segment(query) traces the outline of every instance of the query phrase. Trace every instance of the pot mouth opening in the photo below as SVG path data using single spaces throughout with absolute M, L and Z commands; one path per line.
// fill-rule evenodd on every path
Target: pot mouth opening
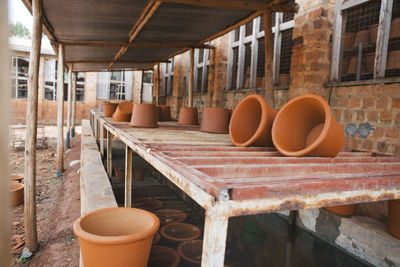
M 186 241 L 179 245 L 178 248 L 178 252 L 179 254 L 184 260 L 195 263 L 199 263 L 201 262 L 202 250 L 202 240 L 194 240 L 190 241 Z
M 168 224 L 161 228 L 161 234 L 166 238 L 173 240 L 184 241 L 184 240 L 195 239 L 200 235 L 200 231 L 199 228 L 193 225 L 185 223 L 170 223 L 172 224 Z

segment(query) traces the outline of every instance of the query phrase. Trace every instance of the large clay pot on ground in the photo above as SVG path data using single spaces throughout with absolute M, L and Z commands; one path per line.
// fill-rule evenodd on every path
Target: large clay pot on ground
M 154 212 L 156 216 L 160 219 L 160 223 L 162 224 L 177 223 L 183 222 L 187 217 L 187 215 L 183 212 L 179 210 L 173 209 L 162 209 Z
M 198 119 L 198 111 L 196 107 L 181 107 L 179 115 L 178 124 L 181 125 L 197 125 L 199 124 Z
M 355 34 L 354 32 L 346 32 L 348 33 L 344 33 L 343 45 L 343 49 L 346 50 L 351 49 L 353 47 Z
M 171 111 L 170 106 L 165 105 L 161 105 L 163 106 L 160 106 L 161 110 L 161 113 L 162 121 L 170 121 L 172 120 L 171 115 Z
M 355 48 L 359 46 L 359 43 L 362 43 L 364 47 L 370 44 L 370 31 L 368 30 L 362 30 L 356 33 L 354 42 L 353 47 Z
M 392 200 L 388 201 L 388 223 L 389 233 L 395 237 L 399 239 L 400 239 L 400 199 L 396 200 Z
M 252 145 L 259 146 L 272 146 L 271 131 L 274 119 L 276 115 L 277 111 L 266 103 L 262 96 L 256 94 L 252 94 L 244 98 L 237 106 L 233 112 L 229 127 L 229 131 L 232 142 L 235 146 L 244 147 Z
M 24 185 L 21 183 L 14 182 L 10 184 L 11 203 L 11 206 L 15 206 L 20 204 L 24 202 Z
M 158 127 L 157 121 L 157 117 L 155 105 L 148 103 L 144 103 L 140 104 L 135 104 L 130 124 L 130 126 L 137 127 L 151 128 L 155 128 Z
M 113 115 L 112 114 L 112 119 L 117 122 L 129 122 L 131 119 L 132 112 L 134 105 L 132 102 L 123 102 L 119 103 L 117 108 Z
M 182 243 L 178 246 L 178 252 L 181 258 L 190 266 L 200 266 L 201 262 L 202 254 L 202 248 L 203 244 L 202 240 L 192 240 L 190 241 L 186 241 Z
M 400 50 L 396 50 L 389 52 L 387 62 L 387 66 L 386 68 L 387 70 L 400 69 Z
M 104 117 L 109 118 L 111 118 L 116 110 L 118 105 L 118 103 L 111 103 L 103 102 L 102 104 L 104 112 Z
M 146 210 L 151 211 L 161 208 L 163 205 L 163 203 L 159 200 L 153 198 L 147 197 L 149 198 L 142 198 L 133 200 L 131 204 L 132 206 L 132 207 Z
M 229 120 L 230 110 L 224 108 L 216 107 L 206 107 L 203 111 L 203 118 L 201 122 L 200 130 L 204 132 L 215 133 L 228 133 L 229 131 Z
M 147 266 L 149 256 L 153 237 L 159 227 L 159 219 L 153 214 L 143 210 L 131 208 L 106 208 L 91 212 L 77 219 L 73 225 L 73 230 L 79 241 L 83 263 L 85 267 L 120 266 L 132 266 L 143 267 Z
M 355 214 L 358 204 L 346 204 L 348 205 L 343 205 L 335 206 L 325 207 L 325 209 L 333 213 L 344 216 L 350 216 Z
M 392 20 L 391 24 L 390 33 L 390 39 L 395 38 L 396 38 L 400 37 L 400 18 L 395 18 L 397 19 Z
M 150 256 L 149 258 L 148 267 L 177 267 L 180 261 L 180 257 L 177 252 L 173 249 L 165 246 L 153 246 L 151 250 Z
M 307 94 L 296 97 L 283 106 L 276 116 L 272 129 L 272 138 L 274 145 L 281 154 L 288 156 L 306 156 L 304 155 L 327 157 L 334 157 L 339 153 L 343 146 L 344 142 L 344 131 L 342 126 L 335 119 L 327 102 L 320 96 L 312 94 Z
M 191 240 L 193 240 L 199 237 L 201 233 L 200 229 L 196 226 L 191 224 L 183 223 L 170 223 L 172 224 L 167 224 L 162 227 L 161 228 L 160 232 L 162 237 L 166 240 L 166 243 L 168 243 L 172 246 L 177 245 L 181 242 Z

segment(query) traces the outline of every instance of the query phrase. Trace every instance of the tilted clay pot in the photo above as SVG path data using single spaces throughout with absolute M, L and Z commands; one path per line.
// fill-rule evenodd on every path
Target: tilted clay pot
M 333 213 L 344 216 L 350 216 L 355 214 L 358 204 L 349 204 L 345 205 L 325 207 L 325 209 Z
M 395 38 L 396 38 L 400 37 L 400 18 L 395 18 L 397 19 L 392 20 L 391 24 L 390 33 L 390 39 Z
M 163 121 L 162 114 L 161 106 L 155 106 L 156 110 L 156 112 L 157 122 L 161 122 Z
M 172 120 L 171 115 L 171 111 L 170 106 L 164 105 L 162 105 L 160 106 L 161 110 L 162 121 L 170 121 Z
M 193 240 L 199 237 L 201 233 L 200 229 L 196 226 L 191 224 L 183 223 L 170 223 L 172 224 L 167 224 L 162 227 L 161 228 L 160 232 L 162 237 L 166 239 L 166 241 L 176 245 L 180 242 L 191 240 Z
M 252 145 L 259 146 L 272 146 L 271 130 L 277 111 L 267 104 L 263 97 L 255 93 L 244 98 L 237 106 L 233 112 L 229 127 L 229 131 L 232 143 L 236 146 L 243 147 Z
M 390 52 L 389 52 L 387 60 L 387 66 L 386 68 L 387 70 L 400 69 L 400 50 L 394 50 Z
M 159 227 L 159 219 L 153 214 L 143 210 L 131 208 L 106 208 L 91 212 L 77 219 L 73 225 L 73 230 L 79 241 L 83 263 L 85 267 L 120 266 L 132 266 L 143 267 L 147 266 L 149 256 L 153 238 Z
M 23 178 L 21 175 L 16 174 L 12 174 L 10 177 L 12 181 L 16 181 L 20 183 L 22 182 Z
M 202 254 L 202 248 L 203 244 L 202 240 L 192 240 L 190 241 L 186 241 L 182 243 L 178 246 L 178 253 L 183 260 L 190 266 L 200 266 L 201 262 Z
M 362 30 L 356 33 L 354 42 L 353 47 L 355 48 L 359 46 L 359 43 L 362 43 L 364 47 L 370 44 L 370 31 L 368 30 Z
M 180 110 L 178 122 L 179 125 L 197 125 L 199 124 L 198 119 L 198 111 L 196 107 L 182 107 Z
M 400 201 L 399 199 L 397 200 L 392 200 L 388 201 L 388 223 L 389 233 L 395 237 L 399 239 L 400 239 Z
M 163 204 L 161 201 L 153 198 L 147 197 L 149 198 L 143 198 L 137 199 L 132 201 L 132 207 L 146 210 L 151 211 L 161 208 Z
M 160 223 L 162 224 L 177 223 L 183 222 L 187 217 L 187 215 L 183 212 L 179 210 L 173 209 L 162 209 L 154 212 L 156 216 L 160 219 Z
M 132 102 L 122 102 L 120 103 L 119 103 L 117 108 L 112 117 L 113 120 L 117 122 L 129 122 L 131 119 L 131 117 L 134 105 Z
M 11 206 L 15 206 L 20 204 L 24 202 L 24 185 L 21 183 L 16 183 L 14 182 L 10 184 L 11 203 Z
M 148 264 L 148 267 L 174 267 L 178 266 L 178 265 L 180 261 L 180 257 L 177 252 L 173 249 L 165 246 L 153 246 L 151 250 L 150 256 Z
M 228 133 L 229 131 L 229 118 L 230 110 L 224 108 L 216 107 L 206 107 L 203 111 L 203 118 L 201 122 L 200 130 L 204 132 L 217 133 Z
M 130 126 L 137 127 L 151 128 L 155 128 L 158 127 L 157 121 L 157 117 L 155 105 L 148 103 L 144 103 L 140 104 L 135 104 L 130 124 Z
M 355 34 L 354 32 L 346 32 L 348 33 L 344 33 L 343 45 L 343 49 L 346 50 L 351 49 L 353 47 Z
M 104 112 L 104 117 L 109 118 L 111 118 L 116 110 L 118 105 L 118 103 L 111 103 L 103 102 L 102 104 Z
M 329 106 L 325 99 L 320 96 L 312 94 L 306 94 L 296 97 L 285 104 L 277 114 L 272 129 L 272 138 L 274 145 L 281 154 L 288 156 L 302 156 L 306 155 L 326 157 L 334 157 L 339 153 L 343 146 L 344 142 L 344 132 L 343 128 L 336 120 L 332 114 Z

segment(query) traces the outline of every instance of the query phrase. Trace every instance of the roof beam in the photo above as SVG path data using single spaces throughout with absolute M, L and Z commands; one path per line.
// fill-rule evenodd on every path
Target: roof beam
M 110 60 L 72 60 L 70 61 L 66 61 L 67 64 L 85 64 L 102 63 L 110 63 Z M 134 61 L 124 60 L 121 60 L 117 61 L 111 61 L 114 63 L 121 63 L 140 64 L 148 64 L 160 62 L 170 62 L 169 60 L 153 61 Z
M 160 48 L 160 47 L 167 48 L 195 48 L 212 49 L 216 48 L 213 46 L 201 44 L 185 43 L 141 43 L 119 42 L 105 42 L 97 41 L 83 42 L 80 41 L 76 42 L 59 42 L 65 46 L 76 46 L 99 47 L 139 47 Z

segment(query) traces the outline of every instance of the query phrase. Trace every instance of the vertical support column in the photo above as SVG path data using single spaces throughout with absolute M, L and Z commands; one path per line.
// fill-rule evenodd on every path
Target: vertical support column
M 68 85 L 68 92 L 67 101 L 68 99 L 67 106 L 67 120 L 66 139 L 66 144 L 65 146 L 66 150 L 70 148 L 70 137 L 71 119 L 71 112 L 72 106 L 71 108 L 72 102 L 72 69 L 73 65 L 72 64 L 69 66 Z
M 126 146 L 125 157 L 125 205 L 123 206 L 127 207 L 131 207 L 132 195 L 132 166 L 133 162 L 132 153 L 132 149 L 128 146 Z
M 194 48 L 191 48 L 190 51 L 190 57 L 189 76 L 189 82 L 188 99 L 188 107 L 193 107 L 193 99 L 194 81 Z
M 70 129 L 71 138 L 75 137 L 75 125 L 76 107 L 76 90 L 77 76 L 76 72 L 72 72 L 72 102 L 71 121 L 71 131 Z
M 37 126 L 38 94 L 39 64 L 40 60 L 41 40 L 42 35 L 41 12 L 41 0 L 33 0 L 32 3 L 33 23 L 32 38 L 32 43 L 29 62 L 28 79 L 28 103 L 26 115 L 26 130 L 25 153 L 24 190 L 24 211 L 26 247 L 31 251 L 37 251 L 37 233 L 36 210 L 36 148 Z
M 203 245 L 202 260 L 201 267 L 220 267 L 224 266 L 224 261 L 226 245 L 226 241 L 228 226 L 228 222 L 229 218 L 221 216 L 214 215 L 210 216 L 208 213 L 205 218 L 205 223 L 203 241 Z
M 273 107 L 274 107 L 274 93 L 272 71 L 272 64 L 273 42 L 271 25 L 272 15 L 271 11 L 267 10 L 263 12 L 264 20 L 264 30 L 265 36 L 264 34 L 265 42 L 265 75 L 266 97 L 266 102 Z
M 279 84 L 280 66 L 281 52 L 282 34 L 280 30 L 280 26 L 283 20 L 283 13 L 276 13 L 275 16 L 275 28 L 274 41 L 274 45 L 275 49 L 273 49 L 273 59 L 272 64 L 273 82 L 274 86 Z
M 155 104 L 158 106 L 159 104 L 159 99 L 160 83 L 160 63 L 158 63 L 157 66 L 157 81 L 156 81 L 157 83 L 156 98 Z
M 106 130 L 104 128 L 104 123 L 101 123 L 100 126 L 101 127 L 100 130 L 100 151 L 102 158 L 104 155 L 104 133 Z
M 106 158 L 107 166 L 107 173 L 110 179 L 112 178 L 112 135 L 108 130 L 107 133 L 107 160 Z
M 57 134 L 58 132 L 57 141 L 57 176 L 61 176 L 64 166 L 64 153 L 63 142 L 64 144 L 63 136 L 64 128 L 63 130 L 64 124 L 64 118 L 63 114 L 64 108 L 64 49 L 63 45 L 59 44 L 58 49 L 58 54 L 57 77 L 57 105 L 58 103 L 57 110 Z
M 331 63 L 330 80 L 333 81 L 339 81 L 340 79 L 340 59 L 342 52 L 343 47 L 342 42 L 342 27 L 343 21 L 342 10 L 342 5 L 343 1 L 335 1 L 335 14 L 333 31 L 332 40 L 332 52 Z

